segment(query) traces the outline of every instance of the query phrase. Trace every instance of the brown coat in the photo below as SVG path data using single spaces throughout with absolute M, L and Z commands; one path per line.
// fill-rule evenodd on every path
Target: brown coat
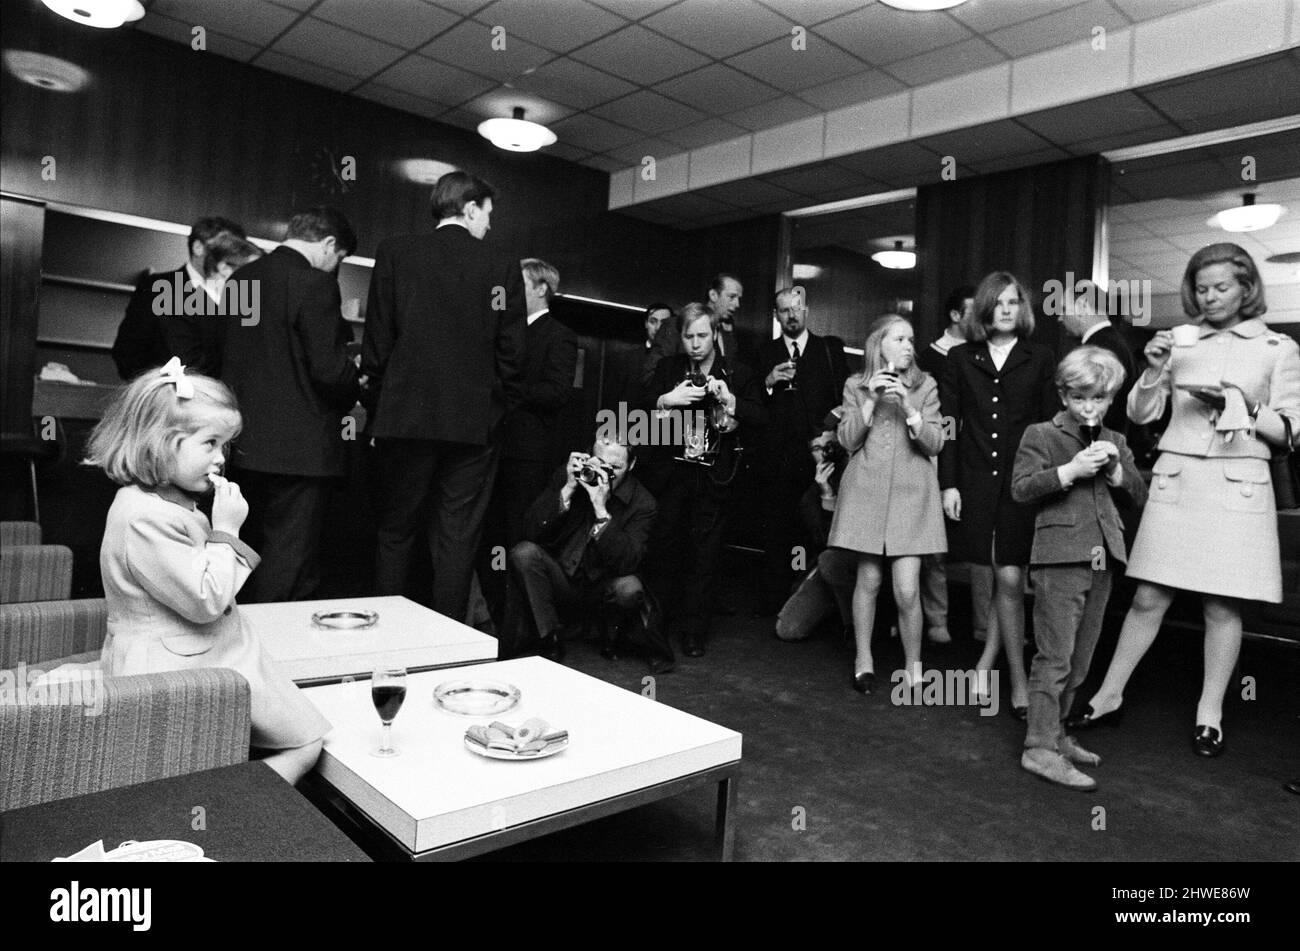
M 918 436 L 912 437 L 901 409 L 895 402 L 877 401 L 869 426 L 863 419 L 862 407 L 868 396 L 863 375 L 852 376 L 845 385 L 838 438 L 850 455 L 841 483 L 828 545 L 871 554 L 916 555 L 945 552 L 947 545 L 937 473 L 933 459 L 940 452 L 944 439 L 937 386 L 935 379 L 924 373 L 908 395 L 911 403 L 920 409 L 923 420 Z

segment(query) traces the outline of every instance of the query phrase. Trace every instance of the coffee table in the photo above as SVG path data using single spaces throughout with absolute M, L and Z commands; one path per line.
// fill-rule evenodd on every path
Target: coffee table
M 450 860 L 470 857 L 662 799 L 708 783 L 717 786 L 716 844 L 721 860 L 730 860 L 734 842 L 733 817 L 742 741 L 741 734 L 552 662 L 534 657 L 409 676 L 406 700 L 392 727 L 396 758 L 371 756 L 380 741 L 380 722 L 371 701 L 368 681 L 312 687 L 304 691 L 333 725 L 315 771 L 336 805 L 381 833 L 379 839 L 399 855 L 416 860 Z M 514 726 L 536 716 L 570 732 L 570 747 L 549 758 L 518 762 L 486 759 L 465 748 L 466 727 L 499 719 Z M 463 678 L 509 682 L 522 690 L 520 705 L 493 718 L 455 716 L 434 706 L 433 689 L 444 681 Z
M 415 671 L 496 660 L 498 640 L 401 596 L 386 596 L 240 605 L 240 609 L 268 652 L 299 685 L 336 682 L 345 677 L 368 676 L 378 664 L 400 666 Z M 378 622 L 373 628 L 352 630 L 323 629 L 313 625 L 312 616 L 316 611 L 369 610 L 378 613 Z

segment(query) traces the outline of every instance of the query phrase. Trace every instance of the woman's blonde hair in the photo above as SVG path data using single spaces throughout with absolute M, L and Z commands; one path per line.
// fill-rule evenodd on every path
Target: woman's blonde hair
M 178 442 L 215 417 L 223 417 L 237 433 L 241 423 L 239 409 L 233 393 L 223 382 L 198 374 L 184 374 L 184 381 L 193 386 L 193 397 L 181 398 L 174 378 L 160 369 L 143 372 L 116 395 L 91 434 L 84 463 L 102 468 L 111 480 L 122 485 L 136 484 L 150 489 L 166 484 L 171 479 Z
M 864 370 L 859 380 L 863 384 L 879 371 L 887 368 L 887 363 L 882 352 L 884 339 L 895 324 L 902 323 L 912 326 L 908 319 L 898 314 L 890 313 L 878 317 L 870 324 L 864 346 Z M 905 370 L 899 372 L 899 380 L 910 390 L 922 381 L 924 374 L 917 365 L 914 357 L 912 364 Z
M 1224 242 L 1203 247 L 1192 255 L 1185 270 L 1181 287 L 1181 299 L 1184 311 L 1189 317 L 1196 318 L 1202 314 L 1196 295 L 1196 276 L 1201 269 L 1217 264 L 1226 264 L 1232 267 L 1236 278 L 1243 289 L 1243 295 L 1239 310 L 1242 319 L 1262 317 L 1267 311 L 1263 282 L 1252 256 L 1237 244 Z

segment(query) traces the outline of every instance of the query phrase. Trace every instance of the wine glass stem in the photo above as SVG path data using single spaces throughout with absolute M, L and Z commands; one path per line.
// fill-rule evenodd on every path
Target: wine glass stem
M 382 731 L 381 752 L 388 753 L 392 752 L 391 741 L 391 721 L 385 721 L 382 725 Z

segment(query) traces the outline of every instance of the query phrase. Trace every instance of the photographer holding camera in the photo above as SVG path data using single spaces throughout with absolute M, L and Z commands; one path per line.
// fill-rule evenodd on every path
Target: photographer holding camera
M 558 661 L 563 658 L 560 611 L 567 608 L 589 609 L 602 603 L 626 613 L 637 612 L 645 633 L 647 659 L 655 673 L 670 670 L 674 659 L 656 618 L 652 603 L 637 576 L 656 514 L 656 501 L 631 473 L 636 461 L 628 447 L 611 439 L 598 439 L 591 453 L 571 452 L 564 468 L 556 472 L 547 488 L 533 503 L 524 517 L 523 538 L 509 553 L 510 582 L 499 656 L 503 659 L 529 652 L 530 647 L 539 646 L 542 655 Z

